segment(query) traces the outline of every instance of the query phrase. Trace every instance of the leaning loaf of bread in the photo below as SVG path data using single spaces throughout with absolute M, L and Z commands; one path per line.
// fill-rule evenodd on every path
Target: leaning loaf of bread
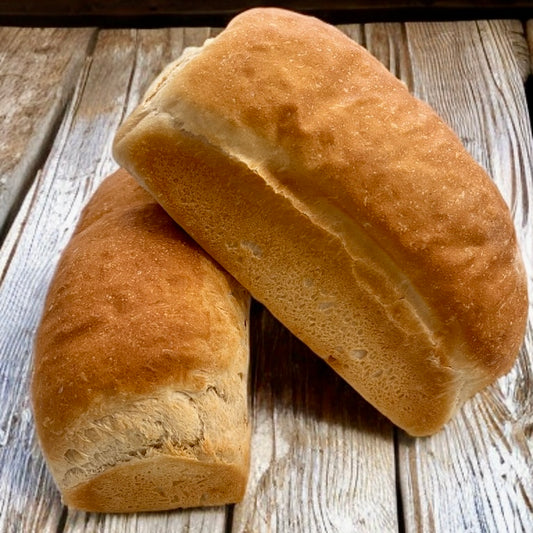
M 467 398 L 507 371 L 517 356 L 524 330 L 527 306 L 526 279 L 509 211 L 492 181 L 467 153 L 457 137 L 429 107 L 417 99 L 367 51 L 333 27 L 309 17 L 277 9 L 254 9 L 237 16 L 220 35 L 183 55 L 153 83 L 143 101 L 118 131 L 114 145 L 115 158 L 139 179 L 183 228 L 281 321 L 384 414 L 414 436 L 435 433 Z
M 60 261 L 45 304 L 44 314 L 36 338 L 32 392 L 35 420 L 44 455 L 67 506 L 93 511 L 124 512 L 224 504 L 242 499 L 249 468 L 249 433 L 247 386 L 249 356 L 247 323 L 249 300 L 247 293 L 176 226 L 155 201 L 123 170 L 104 181 L 85 210 L 77 228 Z

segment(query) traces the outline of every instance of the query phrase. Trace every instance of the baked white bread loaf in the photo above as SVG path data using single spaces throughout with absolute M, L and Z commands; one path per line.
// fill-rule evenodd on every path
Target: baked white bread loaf
M 465 400 L 511 368 L 524 334 L 527 306 L 526 280 L 510 214 L 494 183 L 466 151 L 450 128 L 424 103 L 410 95 L 406 87 L 364 49 L 335 28 L 313 18 L 278 9 L 252 9 L 237 16 L 221 34 L 173 62 L 152 85 L 141 104 L 118 130 L 114 145 L 115 158 L 144 184 L 173 218 L 269 310 L 386 416 L 413 435 L 428 435 L 438 430 Z
M 32 390 L 33 407 L 38 434 L 47 463 L 67 505 L 88 511 L 121 512 L 156 510 L 236 502 L 243 498 L 249 467 L 250 430 L 248 417 L 247 376 L 249 361 L 248 328 L 249 295 L 172 221 L 157 203 L 122 169 L 103 182 L 85 209 L 77 229 L 62 256 L 48 294 L 36 340 Z

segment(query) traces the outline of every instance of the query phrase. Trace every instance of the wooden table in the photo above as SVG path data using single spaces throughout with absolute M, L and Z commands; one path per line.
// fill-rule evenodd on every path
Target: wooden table
M 519 360 L 509 374 L 471 400 L 442 432 L 430 438 L 412 439 L 389 423 L 256 303 L 253 308 L 252 343 L 253 439 L 251 474 L 244 502 L 234 506 L 150 514 L 102 515 L 71 511 L 63 507 L 36 442 L 28 392 L 33 339 L 47 289 L 57 261 L 74 228 L 81 209 L 103 177 L 117 167 L 109 152 L 114 133 L 126 114 L 132 110 L 155 75 L 186 46 L 198 44 L 219 30 L 208 28 L 179 28 L 147 30 L 80 28 L 28 28 L 0 27 L 0 223 L 3 240 L 0 255 L 0 532 L 8 532 L 314 532 L 388 532 L 392 531 L 487 532 L 533 531 L 533 343 L 531 321 Z M 531 67 L 524 25 L 515 20 L 434 23 L 387 23 L 340 26 L 349 36 L 365 45 L 421 98 L 429 102 L 452 125 L 474 157 L 489 171 L 512 209 L 531 279 L 533 271 L 533 226 L 530 213 L 533 206 L 533 143 L 524 86 Z

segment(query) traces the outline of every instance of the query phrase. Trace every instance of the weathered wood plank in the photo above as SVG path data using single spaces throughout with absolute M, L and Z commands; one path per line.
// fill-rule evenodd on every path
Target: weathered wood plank
M 226 508 L 189 512 L 132 515 L 128 517 L 89 514 L 65 511 L 44 464 L 35 438 L 28 395 L 32 342 L 46 292 L 58 258 L 73 231 L 82 207 L 101 179 L 116 167 L 110 153 L 111 142 L 121 118 L 136 104 L 148 85 L 165 64 L 180 53 L 187 33 L 180 29 L 144 31 L 129 30 L 100 32 L 91 61 L 87 62 L 66 115 L 39 179 L 32 188 L 0 252 L 0 308 L 2 312 L 0 323 L 0 403 L 3 408 L 0 413 L 0 531 L 48 532 L 60 529 L 68 531 L 160 531 L 201 530 L 217 532 L 224 529 Z M 195 30 L 191 43 L 203 35 L 201 31 Z
M 67 517 L 64 531 L 73 532 L 101 533 L 105 532 L 120 533 L 179 533 L 183 532 L 192 533 L 211 533 L 224 532 L 227 516 L 227 510 L 224 506 L 220 508 L 201 508 L 189 510 L 179 510 L 171 512 L 143 513 L 107 515 L 93 513 L 71 512 Z
M 533 19 L 531 19 L 526 22 L 526 34 L 528 47 L 529 57 L 530 72 L 533 73 Z
M 23 308 L 25 304 L 14 295 L 6 301 L 3 290 L 5 277 L 13 260 L 16 261 L 15 252 L 28 216 L 37 199 L 39 178 L 32 185 L 26 196 L 9 235 L 0 252 L 0 314 L 0 404 L 2 408 L 0 415 L 0 531 L 4 533 L 55 531 L 61 516 L 61 505 L 54 502 L 55 488 L 45 469 L 38 446 L 33 437 L 34 431 L 30 405 L 27 393 L 28 382 L 27 377 L 29 363 L 31 356 L 31 342 L 32 332 L 27 330 Z M 9 362 L 10 355 L 15 362 Z
M 526 27 L 523 21 L 515 20 L 506 20 L 504 23 L 509 25 L 506 29 L 507 35 L 509 40 L 510 48 L 506 47 L 510 53 L 512 53 L 523 82 L 525 83 L 531 73 L 531 67 L 528 43 L 525 33 L 527 33 L 525 29 Z M 497 24 L 501 24 L 503 21 L 495 22 Z M 497 31 L 495 35 L 499 35 Z
M 532 141 L 523 84 L 523 53 L 516 57 L 518 24 L 512 21 L 458 23 L 371 25 L 365 27 L 368 47 L 411 87 L 414 93 L 431 104 L 458 133 L 473 156 L 488 170 L 512 209 L 531 279 L 533 263 L 533 228 L 529 214 L 532 199 Z M 532 371 L 533 347 L 530 323 L 527 340 L 519 361 L 510 374 L 471 400 L 442 432 L 428 439 L 411 439 L 399 431 L 399 468 L 406 531 L 533 531 L 533 470 L 531 432 L 533 417 Z
M 2 137 L 0 143 L 0 237 L 5 231 L 5 226 L 14 212 L 21 197 L 46 153 L 67 101 L 73 90 L 92 40 L 95 30 L 87 28 L 72 29 L 0 27 L 0 122 L 2 126 Z

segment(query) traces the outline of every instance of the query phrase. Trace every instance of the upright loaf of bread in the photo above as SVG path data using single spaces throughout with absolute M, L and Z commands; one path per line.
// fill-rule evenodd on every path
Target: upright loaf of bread
M 172 221 L 157 203 L 123 169 L 104 181 L 86 208 L 77 229 L 62 256 L 50 288 L 36 340 L 32 392 L 35 421 L 45 457 L 66 505 L 90 511 L 124 512 L 166 509 L 237 502 L 243 497 L 248 474 L 250 438 L 247 397 L 249 296 L 243 288 L 214 262 Z
M 237 16 L 220 35 L 184 55 L 159 75 L 140 105 L 118 130 L 114 146 L 115 159 L 131 171 L 153 194 L 174 219 L 261 302 L 386 416 L 414 436 L 436 432 L 465 400 L 508 370 L 516 357 L 524 332 L 527 307 L 526 279 L 509 211 L 493 182 L 467 152 L 447 125 L 363 48 L 336 29 L 316 19 L 277 9 L 254 9 Z

